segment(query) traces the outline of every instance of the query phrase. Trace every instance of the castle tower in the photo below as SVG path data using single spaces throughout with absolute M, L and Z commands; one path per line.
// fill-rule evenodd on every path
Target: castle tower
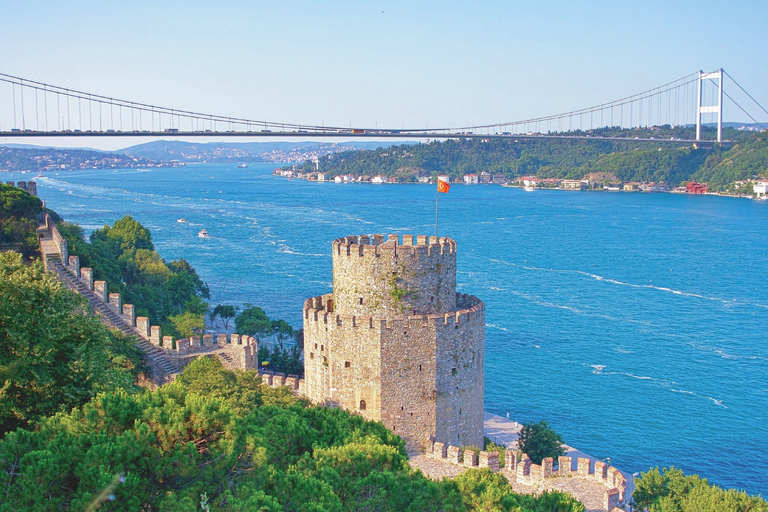
M 456 293 L 456 242 L 449 238 L 404 235 L 401 244 L 397 235 L 374 235 L 341 237 L 333 242 L 333 293 L 307 299 L 304 305 L 305 393 L 312 402 L 344 407 L 370 420 L 379 421 L 405 439 L 410 447 L 422 446 L 429 438 L 450 444 L 483 446 L 485 309 L 484 303 L 474 296 Z

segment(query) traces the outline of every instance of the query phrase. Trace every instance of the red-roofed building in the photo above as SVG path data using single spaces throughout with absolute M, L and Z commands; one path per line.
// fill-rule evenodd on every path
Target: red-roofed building
M 687 183 L 686 189 L 686 193 L 691 194 L 705 194 L 708 190 L 708 184 L 692 181 Z

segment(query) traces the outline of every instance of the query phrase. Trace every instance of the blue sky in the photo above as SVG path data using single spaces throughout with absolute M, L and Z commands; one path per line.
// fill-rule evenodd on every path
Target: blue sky
M 344 126 L 414 127 L 471 125 L 531 118 L 586 107 L 655 87 L 698 70 L 725 69 L 759 100 L 768 104 L 768 69 L 763 48 L 768 12 L 768 2 L 649 1 L 567 2 L 338 1 L 202 2 L 188 0 L 159 2 L 55 1 L 3 2 L 0 8 L 0 72 L 105 95 L 171 107 L 282 122 Z M 725 115 L 726 120 L 747 120 L 732 107 Z

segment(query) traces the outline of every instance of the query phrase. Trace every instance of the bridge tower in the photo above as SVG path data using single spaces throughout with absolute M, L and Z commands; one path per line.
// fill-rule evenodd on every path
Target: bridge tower
M 410 448 L 420 447 L 429 439 L 458 446 L 467 445 L 483 446 L 485 318 L 485 306 L 477 297 L 456 292 L 456 242 L 450 238 L 404 235 L 401 244 L 398 235 L 377 235 L 349 236 L 333 241 L 333 293 L 307 299 L 303 308 L 304 325 L 305 393 L 312 402 L 341 407 L 374 421 L 379 421 L 404 439 Z
M 699 70 L 698 91 L 698 101 L 696 119 L 696 141 L 701 140 L 701 117 L 703 113 L 718 113 L 717 132 L 717 141 L 721 143 L 722 137 L 722 114 L 723 92 L 723 72 L 722 68 L 709 74 Z M 703 99 L 702 95 L 703 83 L 704 80 L 713 80 L 718 79 L 718 86 L 719 92 L 717 105 L 705 106 L 702 105 Z

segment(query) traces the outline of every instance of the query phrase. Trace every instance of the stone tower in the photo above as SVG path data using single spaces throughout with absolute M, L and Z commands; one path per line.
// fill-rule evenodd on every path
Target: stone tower
M 342 237 L 333 242 L 333 293 L 307 299 L 304 305 L 305 393 L 312 402 L 338 406 L 358 413 L 370 420 L 379 421 L 406 440 L 410 448 L 422 446 L 428 438 L 455 445 L 483 446 L 485 313 L 484 303 L 474 296 L 456 293 L 456 242 L 449 238 L 405 235 L 401 244 L 397 235 L 375 235 Z

